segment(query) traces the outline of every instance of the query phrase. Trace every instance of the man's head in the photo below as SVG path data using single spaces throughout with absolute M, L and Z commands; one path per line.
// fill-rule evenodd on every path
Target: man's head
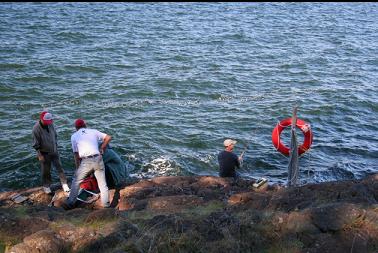
M 46 111 L 43 111 L 40 115 L 40 120 L 42 123 L 42 124 L 47 126 L 48 125 L 52 124 L 53 122 L 53 118 L 52 114 Z
M 79 130 L 81 128 L 86 128 L 86 124 L 84 120 L 80 118 L 75 121 L 75 126 L 76 130 Z
M 226 139 L 223 144 L 224 144 L 226 150 L 231 151 L 232 151 L 234 147 L 237 142 L 236 140 L 228 139 Z

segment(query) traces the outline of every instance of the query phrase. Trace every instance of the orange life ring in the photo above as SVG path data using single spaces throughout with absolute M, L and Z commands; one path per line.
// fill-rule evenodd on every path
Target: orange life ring
M 272 135 L 272 141 L 274 146 L 278 151 L 287 156 L 289 156 L 290 152 L 290 148 L 286 146 L 281 142 L 280 137 L 281 132 L 286 128 L 286 127 L 291 126 L 292 118 L 288 118 L 279 122 L 273 130 Z M 298 147 L 298 155 L 300 155 L 304 153 L 309 150 L 313 140 L 313 134 L 310 126 L 311 125 L 300 119 L 297 119 L 296 126 L 297 127 L 301 130 L 304 135 L 304 140 L 303 144 Z

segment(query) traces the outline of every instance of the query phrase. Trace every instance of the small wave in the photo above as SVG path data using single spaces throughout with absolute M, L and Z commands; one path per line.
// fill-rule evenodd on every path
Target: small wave
M 55 35 L 58 37 L 64 39 L 73 40 L 71 41 L 80 40 L 87 38 L 87 37 L 84 33 L 78 32 L 60 32 Z
M 64 68 L 65 70 L 79 72 L 84 72 L 93 73 L 97 74 L 102 73 L 105 71 L 96 67 L 90 66 L 70 65 L 65 65 Z
M 314 172 L 314 181 L 319 182 L 335 181 L 346 180 L 351 180 L 356 179 L 354 173 L 350 171 L 350 168 L 354 166 L 353 165 L 349 163 L 337 163 L 323 171 L 318 171 Z
M 11 87 L 8 85 L 4 84 L 0 84 L 0 92 L 3 93 L 10 93 L 15 91 L 16 89 L 15 87 Z
M 44 76 L 40 75 L 38 76 L 26 76 L 15 78 L 15 80 L 23 82 L 42 82 L 53 81 L 57 81 L 61 79 L 49 76 Z
M 158 157 L 147 163 L 143 164 L 141 170 L 137 173 L 135 174 L 139 177 L 146 178 L 150 178 L 160 176 L 171 176 L 178 175 L 180 171 L 180 167 L 175 161 L 165 157 Z
M 16 70 L 21 69 L 25 67 L 26 66 L 22 64 L 12 63 L 0 63 L 0 71 Z

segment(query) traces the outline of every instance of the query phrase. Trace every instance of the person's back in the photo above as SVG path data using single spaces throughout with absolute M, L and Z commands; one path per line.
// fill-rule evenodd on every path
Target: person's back
M 219 176 L 222 177 L 232 177 L 236 178 L 237 177 L 236 168 L 240 168 L 240 163 L 241 157 L 239 157 L 235 154 L 232 152 L 235 144 L 236 144 L 236 141 L 228 139 L 224 141 L 225 150 L 220 152 L 218 155 L 219 171 Z
M 106 183 L 105 168 L 102 156 L 107 146 L 111 140 L 111 136 L 94 129 L 90 129 L 86 127 L 86 123 L 81 119 L 76 119 L 75 124 L 76 132 L 71 137 L 72 150 L 73 150 L 76 168 L 75 175 L 72 182 L 70 194 L 63 206 L 66 209 L 72 209 L 77 199 L 79 189 L 81 183 L 89 174 L 94 173 L 96 179 L 100 190 L 101 200 L 103 207 L 110 207 L 108 187 Z M 98 141 L 103 141 L 99 149 L 98 145 Z
M 71 136 L 71 142 L 73 139 L 76 143 L 78 151 L 80 157 L 84 157 L 96 154 L 100 153 L 99 152 L 98 145 L 99 139 L 100 141 L 101 134 L 99 134 L 98 130 L 94 129 L 86 128 L 81 128 Z
M 227 151 L 221 151 L 218 156 L 219 168 L 219 176 L 222 177 L 236 177 L 236 173 L 235 168 L 237 167 L 238 169 L 239 165 L 238 156 L 235 154 L 231 152 Z

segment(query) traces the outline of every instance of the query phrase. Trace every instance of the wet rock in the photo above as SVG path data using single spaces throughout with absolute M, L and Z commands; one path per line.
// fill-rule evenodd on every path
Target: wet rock
M 364 215 L 364 211 L 357 206 L 353 204 L 345 203 L 334 203 L 320 207 L 312 209 L 312 219 L 314 224 L 323 232 L 332 231 L 336 231 L 340 230 L 349 225 L 353 224 L 356 220 L 358 218 L 362 215 Z

